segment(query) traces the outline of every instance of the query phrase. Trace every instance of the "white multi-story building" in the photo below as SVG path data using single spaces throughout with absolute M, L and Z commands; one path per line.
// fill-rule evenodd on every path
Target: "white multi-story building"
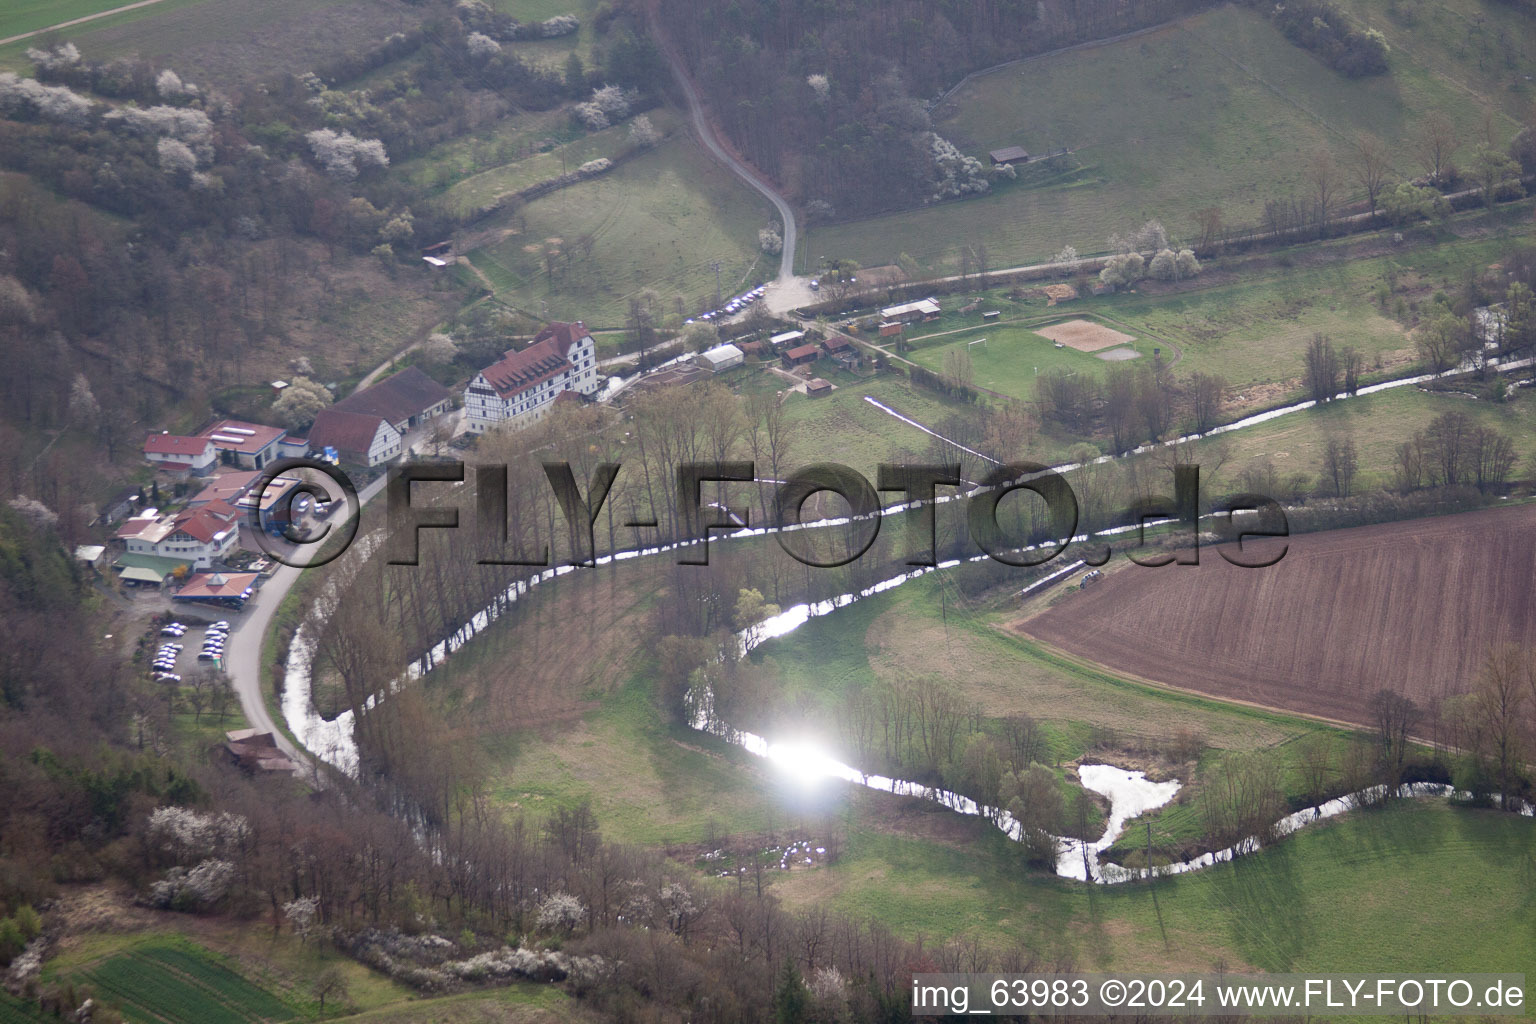
M 239 533 L 238 510 L 222 500 L 213 500 L 202 506 L 173 515 L 146 514 L 127 520 L 116 534 L 127 552 L 182 560 L 195 568 L 206 568 L 225 558 L 236 545 Z
M 503 359 L 479 372 L 465 388 L 464 417 L 467 431 L 478 433 L 499 425 L 524 426 L 543 417 L 556 399 L 565 391 L 589 397 L 599 389 L 594 340 L 580 321 L 569 323 L 553 322 L 543 329 L 529 346 L 520 350 L 508 350 Z

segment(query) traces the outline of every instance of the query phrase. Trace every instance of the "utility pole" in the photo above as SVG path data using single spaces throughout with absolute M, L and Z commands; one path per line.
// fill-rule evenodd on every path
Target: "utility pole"
M 722 294 L 720 280 L 720 273 L 722 266 L 722 260 L 715 259 L 710 261 L 715 277 L 715 287 L 713 308 L 717 310 L 721 307 L 722 301 Z

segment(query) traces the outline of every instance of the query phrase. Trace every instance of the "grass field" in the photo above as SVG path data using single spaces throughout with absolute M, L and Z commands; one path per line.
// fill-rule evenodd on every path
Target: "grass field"
M 0 12 L 0 38 L 41 30 L 53 25 L 101 13 L 124 5 L 125 0 L 20 0 L 6 5 Z
M 170 946 L 147 945 L 103 962 L 85 975 L 107 1001 L 118 1004 L 131 1019 L 174 1022 L 178 1024 L 236 1024 L 241 1022 L 294 1020 L 297 1010 L 207 956 Z
M 589 160 L 601 157 L 613 158 L 630 149 L 628 121 L 593 134 L 571 126 L 568 112 L 563 109 L 516 114 L 499 121 L 493 128 L 451 140 L 394 167 L 392 173 L 414 185 L 439 194 L 449 210 L 465 215 L 506 194 L 559 176 Z M 680 119 L 668 108 L 657 108 L 645 113 L 658 130 L 667 135 L 679 127 Z
M 1477 424 L 1491 426 L 1511 436 L 1524 467 L 1536 451 L 1536 420 L 1531 416 L 1536 399 L 1522 391 L 1512 401 L 1500 404 L 1453 393 L 1428 393 L 1409 387 L 1333 403 L 1196 443 L 1196 453 L 1222 448 L 1227 456 L 1222 475 L 1233 480 L 1250 461 L 1270 459 L 1282 477 L 1296 471 L 1316 476 L 1329 433 L 1349 435 L 1356 445 L 1360 465 L 1355 491 L 1391 486 L 1396 446 L 1417 430 L 1425 428 L 1434 417 L 1445 412 L 1464 412 Z M 1206 465 L 1214 465 L 1214 456 L 1206 455 Z
M 340 1014 L 353 1021 L 384 1022 L 516 1021 L 531 1024 L 587 1018 L 565 993 L 553 986 L 529 983 L 435 999 L 426 998 L 331 949 L 301 944 L 290 935 L 273 936 L 259 927 L 231 919 L 203 918 L 191 923 L 174 915 L 156 915 L 152 921 L 137 920 L 132 930 L 73 935 L 45 966 L 44 981 L 83 984 L 101 1002 L 120 1007 L 132 1024 L 231 1024 L 323 1019 L 309 986 L 319 971 L 332 966 L 341 972 L 347 991 L 339 1006 L 328 1000 L 323 1020 Z M 0 992 L 0 1024 L 31 1024 L 44 1018 Z M 65 902 L 85 901 L 101 909 L 100 893 L 68 891 Z
M 1094 354 L 1078 351 L 1069 347 L 1058 349 L 1051 341 L 1027 327 L 1003 325 L 977 328 L 934 340 L 940 344 L 927 344 L 907 354 L 909 358 L 935 372 L 944 373 L 946 356 L 952 352 L 965 352 L 971 358 L 974 385 L 1011 397 L 1031 401 L 1035 398 L 1035 382 L 1038 374 L 1058 370 L 1100 377 L 1110 363 Z M 1133 349 L 1141 356 L 1150 356 L 1154 344 L 1139 340 L 1116 347 Z
M 543 735 L 526 733 L 489 742 L 488 750 L 496 767 L 490 789 L 503 809 L 540 821 L 556 809 L 589 799 L 604 835 L 611 840 L 661 846 L 701 842 L 716 836 L 762 833 L 793 826 L 810 815 L 787 780 L 775 775 L 770 766 L 685 730 L 669 728 L 660 721 L 647 684 L 634 679 L 598 709 L 570 727 Z M 846 794 L 833 794 L 839 806 Z
M 1227 223 L 1255 223 L 1265 200 L 1301 190 L 1305 154 L 1325 146 L 1343 166 L 1353 132 L 1369 129 L 1392 145 L 1394 181 L 1419 173 L 1403 146 L 1418 119 L 1431 110 L 1444 110 L 1470 131 L 1490 103 L 1496 142 L 1506 141 L 1531 90 L 1522 77 L 1536 69 L 1536 54 L 1517 45 L 1495 73 L 1468 75 L 1456 55 L 1455 16 L 1436 14 L 1415 30 L 1384 25 L 1402 44 L 1393 50 L 1390 75 L 1346 80 L 1288 42 L 1259 13 L 1229 5 L 1136 38 L 1003 69 L 969 82 L 939 113 L 938 130 L 974 155 L 1010 143 L 1032 150 L 1070 146 L 1086 169 L 1075 184 L 1037 189 L 1004 189 L 985 197 L 813 230 L 805 238 L 803 267 L 823 256 L 849 257 L 867 266 L 889 263 L 905 251 L 927 269 L 954 268 L 958 245 L 984 241 L 996 267 L 1045 260 L 1069 242 L 1085 253 L 1103 251 L 1110 232 L 1126 232 L 1150 217 L 1160 218 L 1174 235 L 1190 236 L 1196 209 L 1219 204 Z M 1446 8 L 1497 18 L 1517 39 L 1528 35 L 1528 23 L 1516 13 L 1467 0 L 1453 0 Z M 1355 0 L 1342 6 L 1375 25 L 1384 22 L 1375 5 Z
M 600 5 L 599 0 L 488 0 L 494 9 L 511 14 L 522 23 L 540 22 L 562 14 L 574 14 L 582 24 L 577 33 L 553 39 L 520 41 L 510 44 L 512 52 L 520 58 L 531 63 L 562 71 L 569 54 L 576 53 L 590 66 L 596 34 L 592 26 L 593 18 Z
M 932 941 L 967 933 L 999 949 L 1020 945 L 1047 960 L 1062 958 L 1079 970 L 1198 970 L 1332 971 L 1519 970 L 1536 955 L 1536 930 L 1531 923 L 1531 824 L 1528 820 L 1416 801 L 1307 829 L 1270 851 L 1210 870 L 1157 883 L 1092 889 L 1026 873 L 1010 858 L 1006 840 L 982 835 L 979 842 L 962 846 L 855 831 L 845 859 L 833 868 L 787 876 L 774 889 L 789 906 L 824 906 L 859 915 L 871 914 L 909 937 L 920 935 Z
M 547 303 L 550 318 L 582 319 L 591 327 L 624 325 L 629 298 L 647 287 L 659 293 L 667 316 L 675 315 L 679 299 L 688 312 L 702 307 L 714 291 L 713 260 L 719 260 L 721 290 L 729 295 L 772 269 L 757 248 L 756 231 L 770 220 L 767 203 L 715 162 L 690 138 L 680 135 L 596 179 L 574 185 L 528 203 L 518 215 L 527 228 L 519 234 L 504 214 L 490 242 L 470 253 L 470 260 L 494 282 L 499 297 L 537 314 Z M 550 237 L 571 245 L 586 234 L 594 239 L 591 256 L 574 258 L 571 268 L 549 282 L 538 247 Z
M 572 730 L 508 739 L 495 789 L 502 805 L 534 814 L 590 797 L 606 837 L 659 844 L 693 843 L 737 832 L 787 834 L 834 819 L 847 831 L 846 855 L 836 866 L 773 875 L 775 892 L 789 907 L 822 906 L 880 920 L 908 937 L 936 942 L 966 934 L 999 951 L 1017 944 L 1046 958 L 1067 957 L 1078 968 L 1209 970 L 1223 962 L 1229 969 L 1402 971 L 1483 964 L 1514 971 L 1536 949 L 1536 930 L 1528 926 L 1529 821 L 1418 801 L 1316 827 L 1254 858 L 1158 884 L 1156 906 L 1148 886 L 1089 889 L 1026 870 L 1014 847 L 983 823 L 922 804 L 904 804 L 838 784 L 810 805 L 753 758 L 657 724 L 646 687 L 632 682 Z M 1047 656 L 1032 665 L 1026 649 L 1012 649 L 1005 667 L 989 644 L 987 618 L 970 616 L 953 594 L 943 615 L 934 585 L 924 580 L 816 621 L 761 649 L 782 675 L 784 701 L 825 722 L 820 699 L 888 672 L 952 672 L 993 691 L 983 697 L 1050 715 L 1057 709 L 1077 720 L 1051 726 L 1053 758 L 1081 754 L 1086 716 L 1099 723 L 1124 715 L 1134 730 L 1160 719 L 1212 730 L 1219 742 L 1269 745 L 1294 730 L 1284 719 L 1149 691 L 1105 678 L 1073 678 Z M 1044 670 L 1081 689 L 1072 705 L 1055 700 L 1039 682 Z M 1489 899 L 1490 892 L 1524 893 L 1515 899 Z
M 348 49 L 365 47 L 419 20 L 419 13 L 383 0 L 264 0 L 260 5 L 231 0 L 164 0 L 158 4 L 84 24 L 63 32 L 91 61 L 135 55 L 161 66 L 170 66 L 194 83 L 232 88 L 246 82 L 288 71 L 297 73 Z M 0 49 L 0 64 L 18 69 L 30 66 L 23 56 L 32 39 Z M 101 3 L 89 5 L 99 10 L 121 5 Z M 68 18 L 60 17 L 44 23 L 51 24 Z
M 1176 367 L 1180 373 L 1199 371 L 1220 374 L 1239 390 L 1262 384 L 1283 385 L 1286 391 L 1299 394 L 1305 347 L 1315 333 L 1327 334 L 1337 347 L 1352 346 L 1362 353 L 1368 374 L 1400 375 L 1417 359 L 1413 340 L 1404 324 L 1414 319 L 1413 307 L 1425 306 L 1437 291 L 1452 295 L 1470 272 L 1480 272 L 1504 256 L 1520 239 L 1494 228 L 1491 238 L 1479 230 L 1466 237 L 1445 237 L 1388 255 L 1310 261 L 1324 251 L 1302 253 L 1303 260 L 1289 267 L 1274 263 L 1250 272 L 1212 274 L 1208 287 L 1168 294 L 1130 294 L 1099 298 L 1082 304 L 1084 308 L 1104 310 L 1134 333 L 1139 329 L 1174 341 L 1182 355 Z M 1351 249 L 1343 243 L 1334 243 L 1339 257 Z
M 975 415 L 975 410 L 913 385 L 888 373 L 869 379 L 820 370 L 838 388 L 829 395 L 813 398 L 797 394 L 786 398 L 785 419 L 794 424 L 787 461 L 795 467 L 823 461 L 835 461 L 851 466 L 873 479 L 877 465 L 931 453 L 936 439 L 886 414 L 864 400 L 871 396 L 913 419 L 935 428 L 951 415 Z M 778 376 L 764 376 L 764 383 L 784 387 L 788 382 Z

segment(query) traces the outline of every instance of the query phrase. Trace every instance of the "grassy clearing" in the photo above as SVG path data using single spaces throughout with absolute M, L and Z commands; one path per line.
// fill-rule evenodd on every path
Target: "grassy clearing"
M 1093 889 L 1025 873 L 1010 857 L 1005 839 L 988 839 L 967 849 L 867 832 L 854 832 L 844 861 L 829 869 L 788 876 L 775 889 L 789 905 L 823 905 L 856 914 L 872 914 L 908 936 L 936 939 L 967 933 L 1002 948 L 1017 943 L 1046 957 L 1069 956 L 1079 969 L 1152 970 L 1254 967 L 1268 971 L 1518 970 L 1536 954 L 1536 931 L 1530 926 L 1530 821 L 1415 801 L 1308 829 L 1269 851 L 1203 872 L 1157 883 Z
M 571 125 L 568 111 L 561 109 L 512 115 L 491 128 L 446 142 L 421 155 L 396 166 L 392 172 L 406 182 L 440 193 L 443 201 L 452 212 L 462 215 L 485 206 L 499 196 L 558 176 L 598 157 L 614 158 L 629 149 L 629 121 L 592 134 Z M 680 126 L 680 118 L 670 109 L 658 108 L 645 113 L 658 130 L 668 135 Z
M 795 467 L 823 461 L 839 462 L 859 470 L 873 481 L 877 465 L 931 452 L 935 438 L 891 416 L 864 400 L 866 396 L 875 398 L 911 418 L 936 428 L 950 415 L 976 415 L 975 409 L 912 385 L 908 381 L 889 373 L 866 379 L 818 368 L 838 388 L 829 395 L 813 398 L 797 393 L 786 398 L 785 419 L 794 424 L 787 462 Z M 783 388 L 788 382 L 775 375 L 765 375 L 765 383 Z
M 1357 448 L 1359 467 L 1355 491 L 1391 486 L 1396 446 L 1443 412 L 1463 412 L 1476 423 L 1493 427 L 1511 436 L 1523 467 L 1536 452 L 1536 418 L 1531 415 L 1536 398 L 1521 390 L 1510 402 L 1499 404 L 1456 393 L 1429 393 L 1407 387 L 1368 396 L 1332 403 L 1320 409 L 1307 410 L 1197 444 L 1201 454 L 1224 446 L 1228 458 L 1221 470 L 1223 477 L 1233 480 L 1248 463 L 1268 458 L 1282 476 L 1299 471 L 1316 476 L 1329 433 L 1340 433 L 1352 437 Z M 1214 465 L 1215 459 L 1206 455 L 1206 465 Z
M 691 731 L 670 728 L 659 721 L 646 683 L 636 679 L 573 727 L 552 735 L 519 734 L 492 741 L 487 748 L 495 765 L 490 788 L 502 808 L 541 820 L 556 809 L 589 799 L 604 835 L 612 840 L 664 846 L 704 841 L 717 835 L 762 833 L 792 824 L 811 813 L 795 791 L 758 760 Z M 831 798 L 840 803 L 847 795 L 839 792 Z
M 1386 375 L 1405 372 L 1416 359 L 1414 344 L 1403 324 L 1438 291 L 1453 292 L 1469 272 L 1480 271 L 1499 258 L 1512 242 L 1503 238 L 1453 238 L 1389 256 L 1289 267 L 1274 265 L 1255 275 L 1219 275 L 1208 288 L 1163 295 L 1127 295 L 1094 300 L 1087 308 L 1100 308 L 1135 330 L 1139 328 L 1173 340 L 1182 352 L 1178 371 L 1218 373 L 1240 390 L 1258 384 L 1282 384 L 1299 393 L 1305 347 L 1315 332 L 1330 335 L 1336 347 L 1353 346 L 1363 354 L 1368 370 Z
M 907 354 L 908 358 L 935 372 L 944 373 L 946 359 L 951 352 L 965 352 L 971 359 L 974 385 L 1015 398 L 1029 401 L 1035 398 L 1035 381 L 1039 373 L 1058 370 L 1101 377 L 1109 363 L 1097 354 L 1083 352 L 1068 347 L 1059 349 L 1048 339 L 1025 326 L 986 326 L 938 339 L 938 345 L 925 345 Z M 1132 342 L 1112 347 L 1135 349 L 1140 356 L 1150 356 L 1154 342 L 1138 338 Z
M 1393 147 L 1395 178 L 1417 174 L 1404 143 L 1427 110 L 1443 110 L 1464 126 L 1481 124 L 1484 105 L 1492 101 L 1494 138 L 1501 144 L 1511 135 L 1528 86 L 1501 87 L 1536 68 L 1536 54 L 1515 52 L 1509 72 L 1470 82 L 1452 57 L 1418 58 L 1444 50 L 1442 43 L 1402 28 L 1405 47 L 1393 50 L 1391 74 L 1362 80 L 1344 79 L 1284 39 L 1264 18 L 1249 9 L 1231 6 L 1209 11 L 1145 36 L 1007 68 L 974 80 L 956 94 L 937 128 L 973 155 L 1010 143 L 1037 150 L 1066 145 L 1086 167 L 1080 182 L 1060 187 L 1004 189 L 986 197 L 814 230 L 805 239 L 808 266 L 822 255 L 852 258 L 867 266 L 889 263 L 904 251 L 928 269 L 955 269 L 958 245 L 984 241 L 996 266 L 1044 260 L 1069 242 L 1085 253 L 1102 251 L 1107 236 L 1157 216 L 1178 236 L 1192 233 L 1194 211 L 1218 203 L 1228 223 L 1256 223 L 1266 199 L 1303 190 L 1304 154 L 1325 146 L 1343 163 L 1353 132 L 1376 132 Z
M 728 294 L 739 290 L 742 283 L 761 279 L 771 269 L 757 248 L 756 233 L 770 218 L 768 205 L 714 161 L 690 138 L 679 136 L 606 174 L 530 202 L 517 214 L 525 229 L 503 221 L 493 240 L 470 254 L 471 260 L 495 283 L 499 298 L 535 312 L 546 306 L 550 317 L 582 319 L 590 326 L 623 326 L 629 297 L 648 287 L 658 292 L 668 313 L 705 307 L 714 290 L 713 260 L 719 260 L 721 289 Z M 570 268 L 549 280 L 539 248 L 546 239 L 559 238 L 562 245 L 573 245 L 585 235 L 594 239 L 591 256 L 576 255 Z
M 778 682 L 779 708 L 813 707 L 817 712 L 800 715 L 806 720 L 832 721 L 846 694 L 878 682 L 931 676 L 942 680 L 963 699 L 977 704 L 988 718 L 1025 713 L 1049 726 L 1050 756 L 1057 762 L 1076 760 L 1088 751 L 1088 723 L 1143 737 L 1167 737 L 1181 727 L 1204 733 L 1215 746 L 1247 750 L 1272 744 L 1305 729 L 1298 721 L 1122 681 L 1054 656 L 1001 624 L 1012 617 L 1012 603 L 1000 608 L 968 598 L 955 585 L 954 574 L 963 570 L 944 570 L 805 624 L 788 637 L 764 643 L 758 653 Z
M 170 66 L 197 84 L 229 86 L 287 71 L 300 72 L 346 49 L 370 45 L 417 19 L 383 0 L 267 0 L 257 5 L 234 0 L 165 0 L 154 5 L 80 25 L 61 34 L 77 43 L 86 58 L 96 60 L 135 55 L 162 66 Z M 0 63 L 23 62 L 27 41 L 0 50 Z M 121 5 L 102 3 L 98 9 Z
M 597 37 L 592 23 L 599 6 L 599 0 L 490 0 L 491 7 L 510 14 L 523 23 L 541 22 L 561 14 L 573 14 L 580 20 L 581 26 L 577 33 L 555 39 L 522 41 L 506 44 L 513 54 L 530 63 L 563 71 L 566 60 L 573 51 L 590 65 L 593 47 Z

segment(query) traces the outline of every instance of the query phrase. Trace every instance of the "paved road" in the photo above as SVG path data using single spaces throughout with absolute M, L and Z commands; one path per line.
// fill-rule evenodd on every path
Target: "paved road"
M 304 569 L 284 566 L 262 585 L 250 606 L 243 614 L 233 617 L 225 663 L 246 720 L 252 728 L 273 734 L 281 751 L 301 765 L 313 766 L 308 754 L 289 741 L 268 713 L 263 691 L 262 643 L 276 613 L 288 591 L 297 581 Z M 359 492 L 359 498 L 365 505 L 383 489 L 387 477 L 381 476 Z
M 720 141 L 706 115 L 697 91 L 669 40 L 664 34 L 653 30 L 652 35 L 658 40 L 686 100 L 695 132 L 711 154 L 770 201 L 776 208 L 783 223 L 783 247 L 778 278 L 782 282 L 794 278 L 793 263 L 797 240 L 797 228 L 793 212 L 788 202 L 752 170 L 730 153 Z
M 40 29 L 11 36 L 0 40 L 0 46 L 5 45 L 98 19 L 159 3 L 162 0 L 139 0 L 137 2 L 63 22 Z

